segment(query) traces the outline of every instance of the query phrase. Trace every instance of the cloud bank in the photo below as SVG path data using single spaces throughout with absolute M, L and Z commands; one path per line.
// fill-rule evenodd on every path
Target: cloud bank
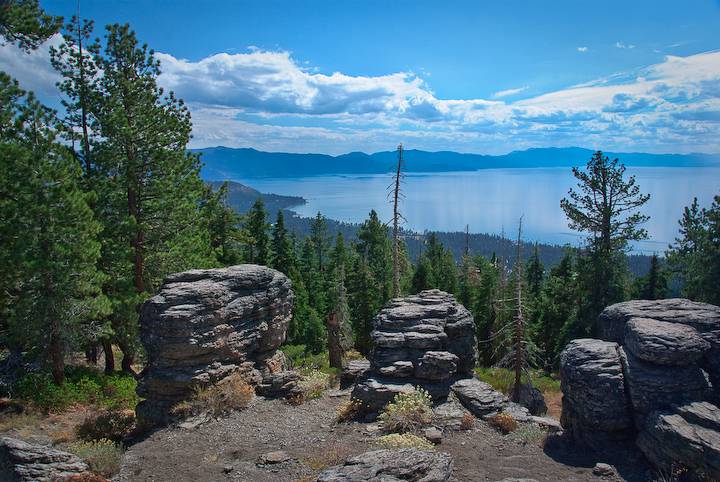
M 194 126 L 192 146 L 248 146 L 277 151 L 338 153 L 356 150 L 371 151 L 387 149 L 402 141 L 412 148 L 496 153 L 536 146 L 561 146 L 574 145 L 618 151 L 677 152 L 720 152 L 720 50 L 682 57 L 668 56 L 658 64 L 550 92 L 528 96 L 528 86 L 498 91 L 490 98 L 445 99 L 435 94 L 426 80 L 412 72 L 393 72 L 378 76 L 349 75 L 341 72 L 323 73 L 309 67 L 286 51 L 267 51 L 254 48 L 242 53 L 219 53 L 193 62 L 165 53 L 158 53 L 162 71 L 160 83 L 183 98 L 192 109 Z M 59 97 L 53 86 L 56 78 L 42 49 L 28 56 L 9 45 L 0 46 L 0 67 L 42 95 Z

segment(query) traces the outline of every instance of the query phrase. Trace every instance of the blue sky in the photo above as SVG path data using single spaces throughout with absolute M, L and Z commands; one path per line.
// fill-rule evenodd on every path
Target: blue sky
M 720 152 L 720 0 L 651 1 L 409 1 L 289 1 L 82 0 L 82 14 L 100 26 L 112 22 L 128 22 L 158 53 L 164 73 L 159 82 L 181 95 L 191 106 L 195 126 L 193 146 L 230 145 L 277 151 L 338 153 L 359 150 L 368 152 L 390 149 L 401 141 L 411 148 L 488 153 L 500 153 L 529 147 L 577 145 L 616 151 L 678 152 Z M 51 103 L 57 103 L 53 74 L 44 62 L 42 49 L 29 57 L 6 45 L 0 48 L 0 66 Z M 68 16 L 75 12 L 75 0 L 40 2 L 52 13 Z

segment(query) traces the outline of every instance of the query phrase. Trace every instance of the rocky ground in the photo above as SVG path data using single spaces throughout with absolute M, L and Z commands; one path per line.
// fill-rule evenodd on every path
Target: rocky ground
M 191 421 L 179 426 L 159 430 L 131 446 L 125 455 L 117 481 L 187 481 L 208 480 L 257 481 L 288 481 L 311 480 L 326 467 L 341 463 L 349 457 L 377 448 L 375 444 L 381 434 L 376 423 L 335 423 L 336 406 L 349 398 L 349 391 L 329 391 L 324 397 L 295 407 L 283 401 L 258 398 L 246 409 L 218 420 L 208 421 L 197 425 Z M 576 481 L 611 480 L 644 481 L 653 478 L 633 452 L 621 453 L 622 463 L 616 465 L 620 474 L 613 476 L 595 476 L 592 469 L 597 462 L 614 462 L 605 458 L 582 452 L 559 437 L 552 437 L 543 442 L 538 433 L 521 429 L 508 435 L 502 434 L 484 422 L 478 421 L 471 430 L 446 432 L 437 450 L 449 453 L 454 459 L 454 479 L 460 481 L 490 481 L 510 479 L 534 479 L 538 481 Z

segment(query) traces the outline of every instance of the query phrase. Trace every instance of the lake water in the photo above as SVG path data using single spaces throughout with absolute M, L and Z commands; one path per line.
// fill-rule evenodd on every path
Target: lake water
M 464 231 L 466 223 L 474 233 L 500 233 L 504 230 L 509 237 L 515 237 L 518 220 L 523 215 L 524 240 L 578 245 L 582 238 L 568 228 L 566 219 L 559 202 L 576 183 L 569 168 L 540 168 L 535 169 L 490 169 L 468 172 L 432 173 L 414 173 L 406 175 L 403 186 L 404 199 L 401 204 L 401 211 L 407 220 L 403 227 L 418 231 Z M 329 218 L 351 222 L 362 222 L 373 208 L 385 222 L 391 218 L 392 208 L 387 194 L 391 179 L 390 175 L 366 176 L 328 176 L 286 179 L 268 179 L 236 180 L 266 193 L 303 196 L 308 203 L 292 209 L 302 216 L 313 216 L 319 211 Z M 662 253 L 677 234 L 677 222 L 685 208 L 696 195 L 701 205 L 709 206 L 713 195 L 720 194 L 720 168 L 645 168 L 628 168 L 627 175 L 635 175 L 642 192 L 651 193 L 651 199 L 642 210 L 652 218 L 645 226 L 651 238 L 635 245 L 635 250 L 647 253 Z

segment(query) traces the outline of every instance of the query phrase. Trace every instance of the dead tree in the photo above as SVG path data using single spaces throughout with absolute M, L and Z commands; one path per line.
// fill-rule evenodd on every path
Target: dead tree
M 400 187 L 402 175 L 403 151 L 403 145 L 399 144 L 397 150 L 398 156 L 396 170 L 393 180 L 394 187 L 393 192 L 393 249 L 392 253 L 393 269 L 393 297 L 400 297 L 400 278 L 399 255 L 400 246 L 399 245 L 399 223 L 402 216 L 399 211 L 398 206 L 399 199 L 401 196 Z
M 515 313 L 513 323 L 513 335 L 512 342 L 514 354 L 514 361 L 513 365 L 514 373 L 514 383 L 512 397 L 513 402 L 519 402 L 522 379 L 522 373 L 526 365 L 525 328 L 525 323 L 523 309 L 522 286 L 522 268 L 521 247 L 522 225 L 522 216 L 519 221 L 515 267 L 516 274 L 515 305 Z

